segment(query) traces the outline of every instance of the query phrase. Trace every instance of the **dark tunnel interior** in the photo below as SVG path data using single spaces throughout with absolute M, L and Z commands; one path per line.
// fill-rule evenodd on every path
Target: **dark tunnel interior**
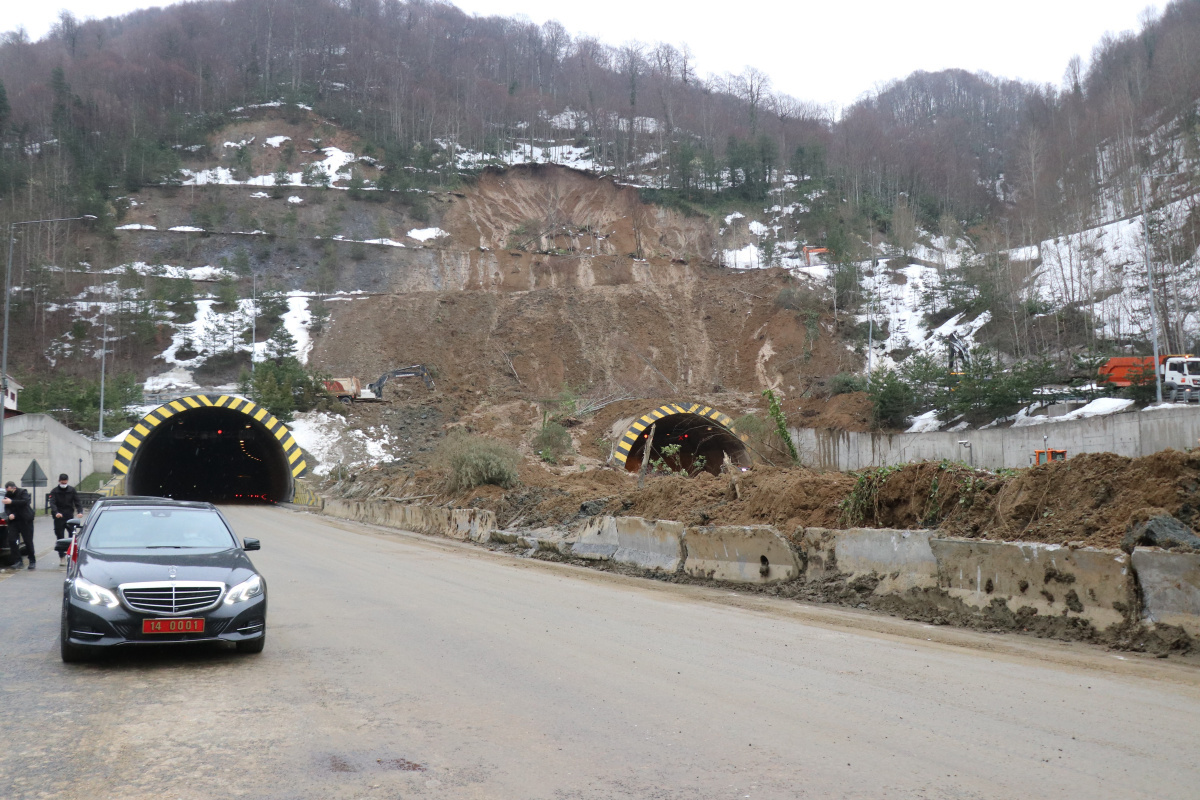
M 283 446 L 265 427 L 246 415 L 226 408 L 204 407 L 180 413 L 160 424 L 149 433 L 135 452 L 126 479 L 126 494 L 217 502 L 277 502 L 289 500 L 292 486 L 291 472 Z
M 650 448 L 650 467 L 695 475 L 702 471 L 718 475 L 726 453 L 734 465 L 749 466 L 751 462 L 749 453 L 744 443 L 734 434 L 712 420 L 696 414 L 678 414 L 662 418 L 655 423 L 653 441 Z M 627 470 L 633 472 L 640 470 L 650 429 L 648 427 L 632 446 L 625 464 Z

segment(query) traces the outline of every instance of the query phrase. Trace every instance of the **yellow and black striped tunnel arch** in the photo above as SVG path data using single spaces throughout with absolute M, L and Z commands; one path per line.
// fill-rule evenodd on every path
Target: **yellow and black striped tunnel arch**
M 126 493 L 169 496 L 181 499 L 220 500 L 256 499 L 276 502 L 290 500 L 295 478 L 304 474 L 308 467 L 302 452 L 288 428 L 263 406 L 238 396 L 197 394 L 164 403 L 144 416 L 126 435 L 114 458 L 113 473 L 126 476 Z
M 749 463 L 749 453 L 745 445 L 749 438 L 735 429 L 732 419 L 721 411 L 698 403 L 684 405 L 671 403 L 660 406 L 646 413 L 632 423 L 618 441 L 613 457 L 628 469 L 637 469 L 644 441 L 651 425 L 656 425 L 655 443 L 662 441 L 674 431 L 716 428 L 722 436 L 716 437 L 699 437 L 696 441 L 706 443 L 729 454 L 734 463 L 745 465 Z M 710 471 L 719 468 L 720 464 L 707 459 Z M 655 424 L 665 420 L 662 426 Z

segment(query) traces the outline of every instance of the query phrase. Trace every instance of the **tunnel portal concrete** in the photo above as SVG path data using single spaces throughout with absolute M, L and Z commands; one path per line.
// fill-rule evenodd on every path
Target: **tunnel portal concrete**
M 719 475 L 724 456 L 728 455 L 732 463 L 739 466 L 750 466 L 751 460 L 750 451 L 746 444 L 748 437 L 736 431 L 731 418 L 716 409 L 698 404 L 683 405 L 667 404 L 654 409 L 633 422 L 620 439 L 615 450 L 615 457 L 627 470 L 637 472 L 640 468 L 651 425 L 654 425 L 654 438 L 650 445 L 651 459 L 661 459 L 673 470 L 696 474 L 700 469 Z M 671 445 L 680 445 L 675 455 L 663 454 L 663 448 Z
M 165 403 L 144 416 L 126 436 L 114 459 L 113 473 L 125 476 L 125 494 L 172 497 L 178 499 L 230 502 L 245 501 L 286 502 L 292 499 L 295 479 L 305 473 L 308 467 L 302 453 L 287 427 L 264 408 L 242 397 L 194 395 Z

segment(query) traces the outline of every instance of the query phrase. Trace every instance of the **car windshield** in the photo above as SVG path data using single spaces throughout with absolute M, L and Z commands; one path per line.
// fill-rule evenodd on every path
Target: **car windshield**
M 1200 375 L 1200 361 L 1191 361 L 1187 363 L 1187 373 L 1190 375 Z
M 88 549 L 140 549 L 229 548 L 235 546 L 235 540 L 219 515 L 213 510 L 174 508 L 119 508 L 104 510 L 88 536 L 87 545 Z

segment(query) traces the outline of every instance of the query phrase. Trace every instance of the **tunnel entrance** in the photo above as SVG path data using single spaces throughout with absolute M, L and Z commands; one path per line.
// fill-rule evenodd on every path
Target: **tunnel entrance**
M 660 407 L 640 418 L 631 425 L 618 443 L 616 458 L 623 463 L 627 471 L 638 472 L 648 445 L 650 464 L 691 475 L 704 471 L 715 475 L 719 474 L 726 454 L 734 465 L 750 466 L 751 458 L 743 436 L 734 430 L 731 419 L 719 411 L 696 404 L 685 406 L 671 404 Z M 652 424 L 654 428 L 653 441 L 648 441 Z
M 114 472 L 126 474 L 125 493 L 215 502 L 282 502 L 292 500 L 295 478 L 307 469 L 299 449 L 285 426 L 263 408 L 241 398 L 197 395 L 165 404 L 147 415 L 128 433 L 114 463 Z

